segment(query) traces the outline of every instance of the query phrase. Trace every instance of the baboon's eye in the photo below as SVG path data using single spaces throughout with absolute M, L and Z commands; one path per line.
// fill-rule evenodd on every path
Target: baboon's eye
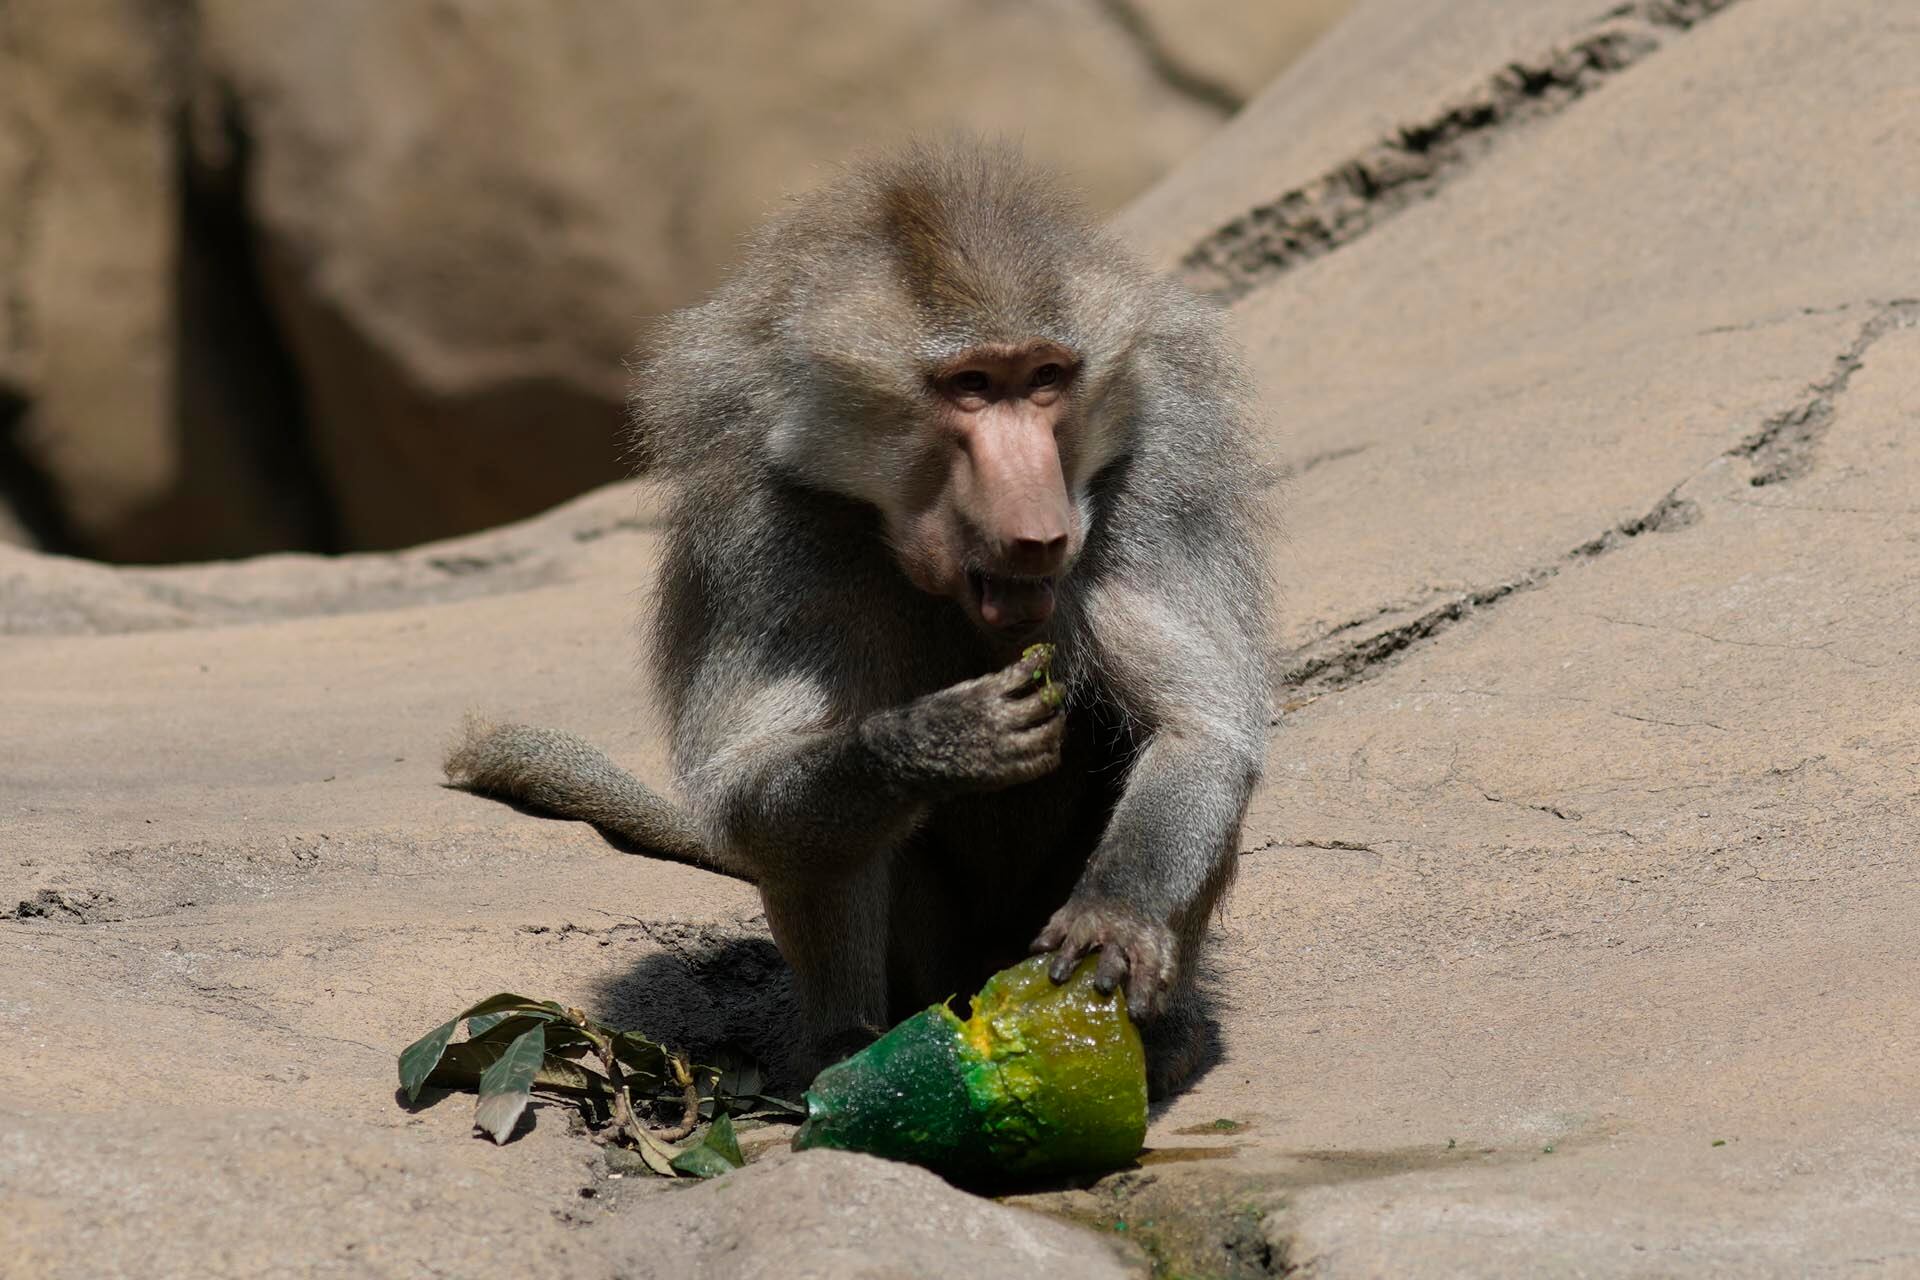
M 1048 363 L 1040 366 L 1034 370 L 1031 379 L 1031 384 L 1036 387 L 1045 387 L 1054 385 L 1060 381 L 1063 371 L 1059 365 L 1054 363 Z
M 978 370 L 965 370 L 953 375 L 952 385 L 955 390 L 964 394 L 976 395 L 985 393 L 989 389 L 990 379 L 985 372 Z

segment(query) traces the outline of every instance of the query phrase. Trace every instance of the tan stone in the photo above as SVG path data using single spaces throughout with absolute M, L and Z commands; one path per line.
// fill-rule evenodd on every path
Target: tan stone
M 1920 577 L 1920 219 L 1902 163 L 1920 139 L 1920 36 L 1900 0 L 1740 0 L 1561 109 L 1502 128 L 1431 191 L 1327 255 L 1263 277 L 1233 307 L 1293 475 L 1288 540 L 1274 549 L 1291 607 L 1276 640 L 1294 665 L 1217 950 L 1219 1060 L 1154 1117 L 1142 1169 L 1016 1203 L 1095 1223 L 1170 1270 L 1358 1276 L 1891 1275 L 1920 1255 L 1920 999 L 1913 976 L 1920 658 L 1911 636 Z M 33 901 L 28 918 L 0 921 L 0 1216 L 46 1273 L 135 1258 L 145 1274 L 416 1273 L 429 1256 L 464 1274 L 524 1274 L 526 1251 L 583 1275 L 786 1262 L 794 1275 L 923 1258 L 907 1274 L 976 1274 L 1034 1235 L 917 1177 L 780 1159 L 695 1191 L 602 1176 L 556 1106 L 506 1148 L 469 1140 L 464 1097 L 409 1114 L 393 1100 L 396 1049 L 464 1000 L 505 986 L 563 999 L 692 1043 L 739 1042 L 778 1062 L 788 993 L 748 889 L 686 867 L 618 854 L 589 830 L 440 788 L 434 761 L 460 710 L 474 704 L 581 731 L 656 780 L 665 756 L 632 678 L 633 593 L 650 586 L 659 535 L 631 490 L 617 487 L 520 526 L 395 555 L 118 572 L 0 548 L 0 775 L 0 902 Z M 1321 83 L 1420 82 L 1417 48 L 1380 63 L 1352 44 Z M 1538 5 L 1484 0 L 1460 19 L 1528 29 Z M 1245 177 L 1204 156 L 1183 178 L 1217 196 Z M 1415 0 L 1369 0 L 1373 30 L 1432 13 Z M 891 1243 L 856 1216 L 910 1204 Z M 1353 141 L 1346 100 L 1323 99 L 1331 132 Z M 1079 1266 L 1105 1267 L 1109 1248 L 1085 1236 Z M 1500 72 L 1459 56 L 1464 88 Z M 112 1090 L 73 1064 L 115 1062 Z
M 620 473 L 621 360 L 645 320 L 708 289 L 765 210 L 853 149 L 957 125 L 1020 136 L 1037 156 L 1075 172 L 1099 206 L 1110 207 L 1144 186 L 1217 126 L 1224 108 L 1168 83 L 1140 43 L 1095 0 L 1012 6 L 803 3 L 768 8 L 735 2 L 673 9 L 634 0 L 552 9 L 479 2 L 427 4 L 345 0 L 319 8 L 294 0 L 222 0 L 204 7 L 210 57 L 230 79 L 261 156 L 255 213 L 266 239 L 269 282 L 310 391 L 314 440 L 347 546 L 395 546 L 528 514 Z M 1268 76 L 1313 29 L 1297 16 L 1239 23 L 1216 41 Z M 1156 28 L 1180 31 L 1187 46 L 1209 43 L 1187 5 L 1164 4 Z M 1250 25 L 1263 39 L 1234 39 Z
M 769 206 L 861 145 L 956 126 L 1023 135 L 1036 154 L 1076 171 L 1102 209 L 1133 195 L 1206 137 L 1248 88 L 1280 67 L 1346 0 L 1264 11 L 1171 0 L 1140 10 L 1106 0 L 1054 0 L 1042 5 L 666 5 L 654 0 L 532 5 L 482 0 L 220 0 L 192 7 L 121 0 L 11 0 L 0 24 L 0 390 L 23 405 L 9 453 L 47 511 L 24 521 L 55 549 L 137 562 L 203 559 L 281 550 L 393 547 L 524 517 L 622 474 L 623 358 L 650 317 L 707 290 Z

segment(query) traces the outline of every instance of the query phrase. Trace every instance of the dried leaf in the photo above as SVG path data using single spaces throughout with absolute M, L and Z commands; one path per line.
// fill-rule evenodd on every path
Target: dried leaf
M 649 1168 L 659 1175 L 672 1178 L 678 1176 L 673 1162 L 680 1153 L 677 1149 L 659 1140 L 642 1128 L 635 1133 L 638 1145 L 638 1152 Z
M 610 1094 L 611 1088 L 605 1077 L 596 1072 L 590 1071 L 564 1057 L 548 1052 L 543 1059 L 535 1079 L 535 1087 L 580 1094 L 597 1093 Z

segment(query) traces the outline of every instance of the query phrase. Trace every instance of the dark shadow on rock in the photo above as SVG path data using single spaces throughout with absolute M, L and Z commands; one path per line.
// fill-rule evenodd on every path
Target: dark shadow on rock
M 21 443 L 32 406 L 26 394 L 0 384 L 0 507 L 7 508 L 38 550 L 65 555 L 82 554 L 76 534 L 67 522 L 54 480 L 40 466 Z
M 596 1004 L 610 1024 L 634 1030 L 711 1065 L 742 1056 L 761 1066 L 767 1092 L 795 1098 L 809 1081 L 795 1077 L 792 1051 L 799 1029 L 790 972 L 759 919 L 743 922 L 649 921 L 643 929 L 661 948 L 603 987 Z
M 176 184 L 180 238 L 173 284 L 175 347 L 172 414 L 180 469 L 174 484 L 143 516 L 143 530 L 106 549 L 113 560 L 136 561 L 225 558 L 287 550 L 329 553 L 342 550 L 335 503 L 308 420 L 309 392 L 261 266 L 269 246 L 251 204 L 257 183 L 255 146 L 232 87 L 209 80 L 203 101 L 181 109 L 176 124 Z
M 792 1046 L 799 1032 L 790 972 L 759 916 L 746 921 L 649 920 L 634 925 L 662 950 L 644 957 L 628 972 L 602 985 L 593 1003 L 595 1015 L 613 1027 L 633 1031 L 710 1064 L 717 1058 L 743 1056 L 760 1065 L 770 1092 L 778 1085 L 796 1096 L 808 1081 L 791 1078 Z M 611 848 L 634 856 L 659 857 L 647 849 L 596 827 Z M 526 815 L 560 821 L 552 813 L 512 798 L 481 793 Z M 446 789 L 470 790 L 451 783 L 442 783 Z
M 1203 982 L 1200 991 L 1189 1004 L 1186 1019 L 1191 1039 L 1185 1050 L 1190 1060 L 1189 1071 L 1176 1087 L 1164 1095 L 1151 1098 L 1149 1108 L 1149 1121 L 1157 1120 L 1174 1101 L 1193 1088 L 1222 1062 L 1223 1053 L 1216 1013 L 1217 1001 L 1210 982 Z M 1148 1050 L 1150 1069 L 1153 1061 L 1154 1035 L 1150 1027 L 1142 1036 Z
M 431 1109 L 446 1098 L 460 1091 L 455 1089 L 437 1086 L 422 1086 L 417 1098 L 409 1099 L 404 1087 L 397 1087 L 393 1093 L 394 1100 L 400 1108 L 410 1114 L 418 1114 Z
M 723 1057 L 744 1056 L 762 1067 L 768 1093 L 796 1098 L 810 1081 L 794 1075 L 793 1050 L 800 1033 L 791 973 L 766 930 L 762 916 L 745 922 L 649 921 L 638 926 L 663 950 L 644 958 L 630 972 L 603 985 L 594 1006 L 609 1025 L 634 1031 L 709 1063 Z M 1187 1002 L 1172 1040 L 1182 1042 L 1190 1067 L 1177 1089 L 1153 1100 L 1149 1116 L 1155 1118 L 1178 1096 L 1194 1086 L 1223 1060 L 1217 1015 L 1219 976 L 1206 960 L 1196 996 Z M 645 848 L 596 827 L 609 846 L 634 856 L 658 857 Z M 556 815 L 513 798 L 487 795 L 527 815 L 554 820 Z M 958 992 L 952 1006 L 965 1017 L 971 992 Z M 1151 1055 L 1154 1036 L 1150 1028 L 1143 1036 Z M 983 971 L 976 987 L 992 975 Z M 447 789 L 466 790 L 448 782 Z

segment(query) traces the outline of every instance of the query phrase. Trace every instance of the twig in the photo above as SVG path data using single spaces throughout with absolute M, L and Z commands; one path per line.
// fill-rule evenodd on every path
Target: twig
M 667 1063 L 675 1082 L 683 1088 L 684 1108 L 682 1121 L 678 1125 L 653 1131 L 654 1137 L 667 1142 L 679 1141 L 691 1135 L 697 1126 L 699 1118 L 699 1094 L 688 1059 L 681 1053 L 668 1054 Z
M 673 1053 L 666 1054 L 666 1063 L 674 1082 L 683 1089 L 684 1109 L 681 1123 L 662 1129 L 651 1129 L 638 1117 L 631 1092 L 614 1050 L 612 1038 L 598 1029 L 581 1009 L 569 1008 L 566 1013 L 570 1021 L 586 1036 L 608 1079 L 612 1092 L 611 1113 L 616 1129 L 636 1146 L 642 1145 L 641 1133 L 645 1132 L 658 1142 L 677 1142 L 694 1133 L 699 1121 L 699 1094 L 690 1063 L 685 1054 Z

